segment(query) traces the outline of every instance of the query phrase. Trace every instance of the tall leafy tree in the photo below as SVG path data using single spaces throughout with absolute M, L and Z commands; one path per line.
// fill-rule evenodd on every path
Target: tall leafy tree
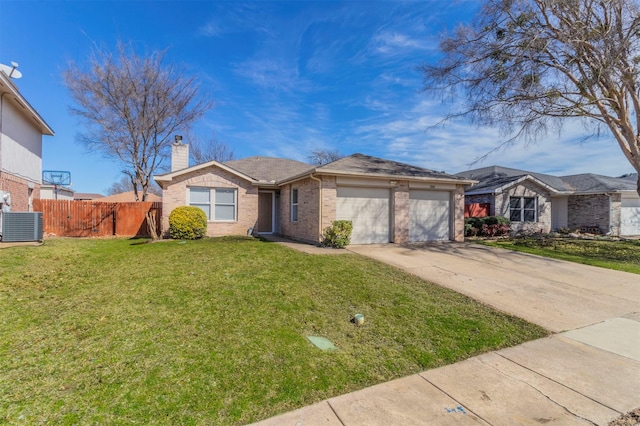
M 462 109 L 451 113 L 447 118 L 466 116 L 479 125 L 497 125 L 513 136 L 502 144 L 511 143 L 522 138 L 534 139 L 546 133 L 550 126 L 561 126 L 568 118 L 583 119 L 592 126 L 595 133 L 606 130 L 613 136 L 630 164 L 640 173 L 640 14 L 638 0 L 486 0 L 480 12 L 470 25 L 462 25 L 441 40 L 440 47 L 442 55 L 438 61 L 421 66 L 426 90 L 450 100 L 465 98 Z M 640 195 L 640 176 L 637 189 Z
M 143 56 L 137 54 L 131 45 L 119 41 L 114 52 L 96 48 L 89 57 L 87 66 L 82 67 L 72 62 L 62 75 L 71 96 L 76 105 L 70 108 L 71 112 L 80 117 L 86 126 L 86 131 L 77 138 L 90 149 L 120 162 L 123 166 L 123 173 L 128 176 L 138 201 L 146 201 L 152 176 L 162 165 L 169 153 L 174 134 L 180 130 L 186 130 L 212 106 L 211 101 L 199 95 L 199 87 L 194 77 L 189 76 L 184 68 L 166 62 L 166 51 L 155 51 Z

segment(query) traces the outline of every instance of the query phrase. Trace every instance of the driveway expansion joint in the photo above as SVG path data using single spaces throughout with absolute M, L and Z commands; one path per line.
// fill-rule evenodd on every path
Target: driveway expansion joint
M 329 407 L 336 417 L 339 422 L 344 426 L 346 426 L 346 424 L 335 409 L 331 403 L 330 400 L 327 400 L 327 403 Z
M 620 411 L 601 402 L 596 400 L 591 397 L 568 386 L 550 377 L 540 373 L 520 363 L 509 358 L 503 354 L 498 352 L 494 352 L 495 354 L 508 361 L 534 374 L 544 378 L 563 387 L 564 388 L 581 396 L 597 404 L 607 408 L 617 413 L 622 414 Z M 512 376 L 499 370 L 497 370 L 506 375 L 506 376 L 519 381 L 530 387 L 558 406 L 564 409 L 571 414 L 595 425 L 591 420 L 582 417 L 572 412 L 566 407 L 559 403 L 531 384 L 521 379 Z M 481 362 L 485 362 L 481 360 Z
M 450 398 L 462 407 L 464 407 L 467 411 L 475 416 L 487 424 L 493 426 L 493 424 L 484 418 L 474 411 L 468 406 L 463 403 L 447 392 L 429 380 L 421 374 L 417 374 L 420 377 L 432 386 Z

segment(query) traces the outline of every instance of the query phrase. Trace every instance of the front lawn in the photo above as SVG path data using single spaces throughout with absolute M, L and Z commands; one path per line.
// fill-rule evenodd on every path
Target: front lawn
M 0 249 L 0 423 L 25 424 L 242 424 L 265 418 L 344 393 L 547 335 L 543 329 L 486 307 L 452 291 L 427 283 L 399 270 L 357 255 L 323 256 L 303 254 L 277 244 L 246 238 L 228 238 L 183 242 L 174 241 L 140 245 L 136 240 L 51 239 L 42 246 Z M 320 351 L 305 338 L 310 335 L 328 337 L 339 349 L 335 351 Z M 354 313 L 364 313 L 365 324 L 358 328 L 350 321 Z
M 542 256 L 565 260 L 633 273 L 640 274 L 640 240 L 579 239 L 543 235 L 534 237 L 525 237 L 512 239 L 478 240 L 480 243 Z

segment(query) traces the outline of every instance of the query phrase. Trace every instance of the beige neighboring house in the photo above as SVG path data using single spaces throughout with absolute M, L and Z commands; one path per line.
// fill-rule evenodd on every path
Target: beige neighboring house
M 546 233 L 560 229 L 621 236 L 640 236 L 640 198 L 636 190 L 637 174 L 618 177 L 611 177 L 589 173 L 565 176 L 556 176 L 498 166 L 490 166 L 462 172 L 457 174 L 463 178 L 477 180 L 476 184 L 467 188 L 465 194 L 465 203 L 470 204 L 489 204 L 489 214 L 507 217 L 511 222 L 511 230 Z
M 71 189 L 64 186 L 54 185 L 43 183 L 40 189 L 40 199 L 65 200 L 75 200 L 75 192 Z
M 352 220 L 353 225 L 352 244 L 399 243 L 430 241 L 462 241 L 464 237 L 464 188 L 474 181 L 452 175 L 362 154 L 354 154 L 323 166 L 315 166 L 288 159 L 265 157 L 253 157 L 221 163 L 214 161 L 188 167 L 188 145 L 173 144 L 171 172 L 154 177 L 163 190 L 163 209 L 162 228 L 166 235 L 169 227 L 168 218 L 172 210 L 178 206 L 191 205 L 202 209 L 208 217 L 207 236 L 262 234 L 275 234 L 297 240 L 313 243 L 321 242 L 324 229 L 338 219 Z
M 12 80 L 5 72 L 0 70 L 0 190 L 5 195 L 9 192 L 11 203 L 11 211 L 24 212 L 33 210 L 32 203 L 34 199 L 40 198 L 40 190 L 42 182 L 42 135 L 54 136 L 54 132 L 34 108 L 29 104 Z

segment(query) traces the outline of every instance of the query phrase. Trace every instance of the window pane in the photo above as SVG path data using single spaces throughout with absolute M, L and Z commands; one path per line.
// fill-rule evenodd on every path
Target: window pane
M 511 197 L 510 200 L 510 209 L 520 209 L 520 206 L 521 198 L 517 197 Z
M 235 205 L 215 205 L 215 220 L 222 221 L 231 221 L 235 220 Z
M 524 213 L 524 221 L 527 222 L 534 222 L 535 220 L 535 211 L 533 210 L 525 210 Z
M 524 198 L 524 208 L 527 209 L 535 209 L 535 198 Z
M 515 222 L 520 222 L 521 220 L 521 213 L 519 209 L 515 210 L 511 210 L 510 213 L 510 221 Z
M 293 189 L 292 192 L 292 204 L 297 204 L 298 202 L 298 189 Z
M 235 190 L 231 189 L 216 189 L 215 196 L 215 204 L 235 204 Z
M 298 206 L 297 204 L 292 206 L 291 220 L 295 222 L 298 220 Z
M 210 202 L 210 192 L 209 188 L 189 188 L 190 198 L 190 204 L 205 204 Z
M 194 206 L 199 208 L 204 211 L 205 214 L 207 218 L 207 220 L 210 220 L 210 205 L 205 205 L 191 204 L 191 206 Z

